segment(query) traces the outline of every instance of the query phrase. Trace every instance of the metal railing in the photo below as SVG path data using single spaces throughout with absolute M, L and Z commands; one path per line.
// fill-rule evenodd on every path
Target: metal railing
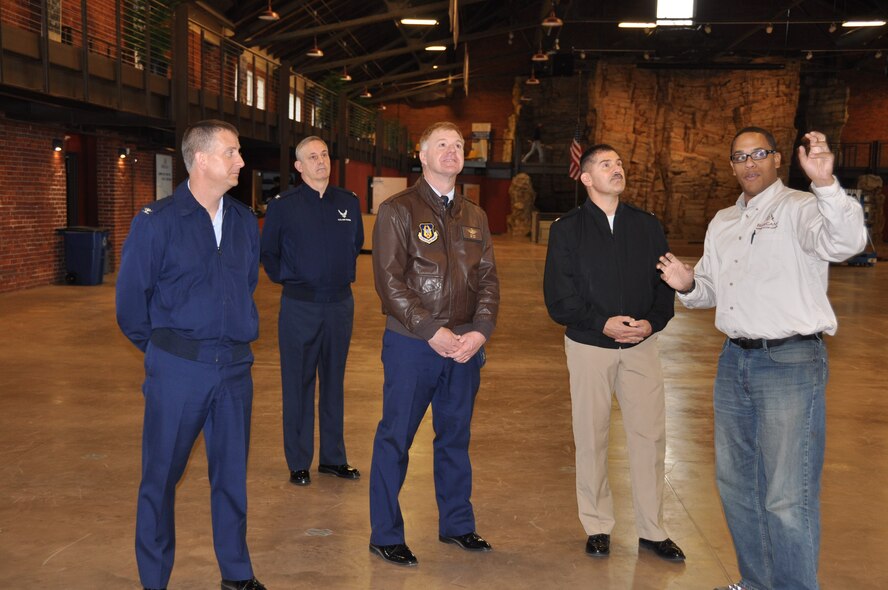
M 871 141 L 873 142 L 845 143 L 840 143 L 833 146 L 836 153 L 836 169 L 841 170 L 858 171 L 879 174 L 888 174 L 888 141 Z

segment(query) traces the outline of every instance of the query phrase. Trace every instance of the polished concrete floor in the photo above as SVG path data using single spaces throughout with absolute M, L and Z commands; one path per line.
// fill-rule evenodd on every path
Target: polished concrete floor
M 502 285 L 500 324 L 490 344 L 473 423 L 474 502 L 479 532 L 494 545 L 494 552 L 477 556 L 438 542 L 431 462 L 431 426 L 428 417 L 417 437 L 402 498 L 409 544 L 421 560 L 419 568 L 399 569 L 368 553 L 368 482 L 372 439 L 381 408 L 380 342 L 383 320 L 372 284 L 369 256 L 360 256 L 356 292 L 356 323 L 347 373 L 346 434 L 350 460 L 365 476 L 355 483 L 315 474 L 311 487 L 289 485 L 281 448 L 279 360 L 276 341 L 278 289 L 262 277 L 256 297 L 261 317 L 261 337 L 255 346 L 253 431 L 249 475 L 249 541 L 256 575 L 271 589 L 601 588 L 606 589 L 709 589 L 737 578 L 736 563 L 714 484 L 711 388 L 721 337 L 713 326 L 713 313 L 681 308 L 660 339 L 667 386 L 668 436 L 665 519 L 671 535 L 689 555 L 679 566 L 637 551 L 623 433 L 616 405 L 611 436 L 610 470 L 618 517 L 610 558 L 592 559 L 583 554 L 585 536 L 576 516 L 570 401 L 560 328 L 546 317 L 541 290 L 545 246 L 497 237 L 496 250 Z M 140 467 L 142 358 L 115 327 L 113 275 L 101 287 L 52 286 L 0 295 L 0 582 L 9 588 L 139 589 L 133 546 L 134 510 Z M 886 376 L 888 263 L 871 268 L 833 267 L 830 290 L 841 327 L 829 341 L 832 371 L 828 397 L 828 446 L 824 473 L 822 581 L 826 589 L 888 588 L 888 380 Z M 217 589 L 219 576 L 212 549 L 205 452 L 198 444 L 177 495 L 178 552 L 170 589 Z

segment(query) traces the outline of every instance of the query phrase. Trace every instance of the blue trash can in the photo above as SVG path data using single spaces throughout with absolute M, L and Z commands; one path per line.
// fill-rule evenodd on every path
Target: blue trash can
M 103 228 L 72 226 L 58 230 L 64 237 L 66 272 L 65 280 L 66 284 L 83 285 L 100 285 L 103 281 L 108 235 L 108 231 Z

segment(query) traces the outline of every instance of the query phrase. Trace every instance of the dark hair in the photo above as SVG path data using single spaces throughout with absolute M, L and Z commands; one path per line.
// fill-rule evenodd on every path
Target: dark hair
M 612 151 L 618 153 L 614 147 L 608 144 L 600 143 L 591 146 L 584 151 L 580 159 L 580 170 L 582 171 L 587 161 L 591 160 L 595 156 L 601 152 Z
M 777 143 L 772 133 L 764 128 L 753 126 L 749 126 L 741 129 L 734 136 L 731 143 L 731 153 L 733 153 L 736 140 L 740 135 L 747 133 L 757 133 L 763 135 L 766 139 L 771 149 L 776 150 L 777 148 Z
M 208 151 L 212 148 L 216 133 L 225 130 L 232 132 L 235 136 L 239 135 L 237 128 L 230 124 L 224 121 L 211 119 L 197 122 L 187 128 L 184 132 L 181 149 L 186 169 L 190 173 L 195 153 Z

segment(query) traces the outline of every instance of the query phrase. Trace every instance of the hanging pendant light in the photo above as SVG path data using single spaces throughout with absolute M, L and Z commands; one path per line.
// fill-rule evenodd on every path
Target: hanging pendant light
M 361 98 L 370 98 L 374 95 L 369 91 L 368 87 L 365 86 L 362 92 L 359 96 Z
M 347 82 L 352 80 L 352 78 L 349 74 L 347 70 L 347 67 L 343 66 L 343 71 L 339 78 L 341 82 L 342 81 Z
M 315 58 L 319 58 L 324 56 L 324 52 L 318 47 L 316 35 L 314 39 L 314 44 L 312 48 L 308 51 L 306 53 L 307 56 Z
M 265 21 L 276 21 L 280 19 L 280 15 L 272 9 L 272 4 L 271 0 L 268 1 L 267 9 L 259 15 L 258 19 Z

